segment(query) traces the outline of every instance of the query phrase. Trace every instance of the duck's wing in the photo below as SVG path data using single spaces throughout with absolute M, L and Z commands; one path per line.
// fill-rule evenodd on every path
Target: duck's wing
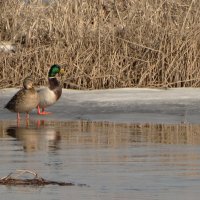
M 17 112 L 28 112 L 35 108 L 38 105 L 39 101 L 39 96 L 37 92 L 33 89 L 25 90 L 27 89 L 23 89 L 19 91 L 18 91 L 4 107 L 12 111 Z
M 25 89 L 22 89 L 18 91 L 10 100 L 5 106 L 4 108 L 6 108 L 10 110 L 15 110 L 16 105 L 22 102 L 22 101 L 24 97 L 26 92 Z

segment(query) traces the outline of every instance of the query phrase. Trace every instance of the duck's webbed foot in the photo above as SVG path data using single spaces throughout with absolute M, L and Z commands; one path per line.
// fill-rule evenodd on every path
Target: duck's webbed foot
M 42 109 L 42 113 L 41 111 L 39 105 L 37 108 L 37 114 L 40 115 L 47 115 L 52 113 L 50 112 L 46 112 L 43 107 Z

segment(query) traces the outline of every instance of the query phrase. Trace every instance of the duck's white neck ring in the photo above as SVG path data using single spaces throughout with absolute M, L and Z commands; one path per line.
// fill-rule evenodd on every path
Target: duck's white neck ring
M 47 77 L 50 79 L 56 78 L 54 77 Z

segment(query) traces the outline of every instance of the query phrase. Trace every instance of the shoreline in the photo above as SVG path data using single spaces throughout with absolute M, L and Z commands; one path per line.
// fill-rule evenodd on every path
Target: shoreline
M 196 88 L 180 88 L 164 90 L 162 89 L 134 88 L 125 88 L 121 89 L 117 89 L 95 90 L 83 91 L 63 89 L 63 93 L 61 99 L 56 104 L 46 109 L 53 114 L 46 116 L 38 116 L 35 110 L 30 113 L 31 120 L 69 121 L 77 120 L 90 121 L 101 121 L 121 123 L 167 123 L 171 124 L 178 123 L 199 123 L 200 113 L 200 89 Z M 19 89 L 14 88 L 0 89 L 0 120 L 15 120 L 16 114 L 9 111 L 3 108 L 5 104 Z

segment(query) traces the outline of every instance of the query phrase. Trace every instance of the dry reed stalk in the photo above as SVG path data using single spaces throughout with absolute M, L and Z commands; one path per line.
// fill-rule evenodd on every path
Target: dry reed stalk
M 69 82 L 79 88 L 97 89 L 104 88 L 131 87 L 199 87 L 200 67 L 200 5 L 198 1 L 190 0 L 160 0 L 156 1 L 152 0 L 143 1 L 129 0 L 124 1 L 120 0 L 80 0 L 72 1 L 66 0 L 50 1 L 50 3 L 43 3 L 42 0 L 30 1 L 27 4 L 20 0 L 9 0 L 0 2 L 0 40 L 15 42 L 18 48 L 15 53 L 0 52 L 0 88 L 18 86 L 27 75 L 32 74 L 35 78 L 36 84 L 41 85 L 46 83 L 47 72 L 50 65 L 57 63 L 65 66 L 66 73 L 63 82 Z

